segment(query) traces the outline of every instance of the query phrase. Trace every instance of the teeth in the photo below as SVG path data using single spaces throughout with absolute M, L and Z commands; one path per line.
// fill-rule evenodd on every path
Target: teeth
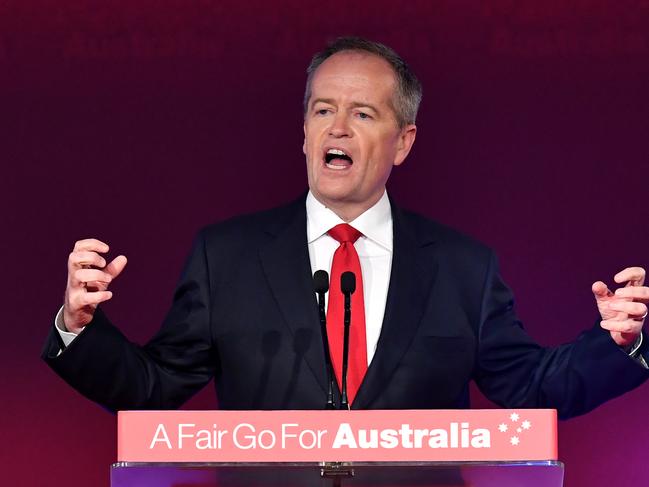
M 340 155 L 346 156 L 347 155 L 344 151 L 337 149 L 329 149 L 327 152 L 327 154 Z
M 348 169 L 349 166 L 339 166 L 333 165 L 329 163 L 326 163 L 326 166 L 331 169 L 338 170 L 344 170 Z

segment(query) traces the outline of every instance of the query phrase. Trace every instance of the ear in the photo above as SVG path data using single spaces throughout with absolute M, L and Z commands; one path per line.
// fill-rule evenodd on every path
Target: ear
M 417 128 L 415 124 L 410 124 L 402 128 L 398 137 L 397 150 L 395 157 L 394 166 L 398 166 L 402 164 L 408 155 L 414 143 L 416 136 Z
M 306 121 L 303 125 L 304 136 L 303 145 L 303 152 L 306 156 Z

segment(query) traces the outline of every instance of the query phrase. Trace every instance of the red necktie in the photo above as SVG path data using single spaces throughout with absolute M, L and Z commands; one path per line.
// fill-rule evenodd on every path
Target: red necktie
M 342 371 L 344 320 L 344 297 L 341 290 L 341 274 L 347 271 L 353 272 L 356 277 L 356 289 L 351 298 L 351 315 L 349 356 L 347 380 L 348 403 L 352 404 L 367 369 L 367 352 L 365 315 L 361 266 L 358 254 L 353 243 L 362 235 L 359 231 L 347 224 L 338 224 L 327 233 L 341 244 L 333 255 L 327 314 L 327 331 L 332 362 L 338 384 L 342 385 Z

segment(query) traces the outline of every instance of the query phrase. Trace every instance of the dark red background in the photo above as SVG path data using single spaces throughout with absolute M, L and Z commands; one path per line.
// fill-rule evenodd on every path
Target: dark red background
M 154 332 L 166 311 L 177 275 L 193 235 L 200 226 L 233 215 L 282 203 L 303 192 L 306 182 L 302 152 L 301 105 L 306 66 L 312 53 L 337 34 L 357 34 L 383 41 L 399 51 L 419 74 L 425 90 L 417 142 L 408 162 L 394 173 L 389 189 L 399 202 L 483 240 L 499 252 L 505 277 L 517 293 L 519 312 L 532 336 L 549 345 L 569 340 L 596 318 L 589 285 L 598 278 L 608 282 L 621 267 L 648 264 L 649 111 L 649 1 L 443 1 L 373 2 L 159 1 L 0 1 L 0 137 L 3 276 L 0 282 L 3 314 L 1 468 L 4 485 L 108 485 L 108 466 L 115 458 L 115 418 L 64 385 L 38 358 L 41 345 L 61 300 L 66 278 L 66 259 L 75 239 L 96 235 L 131 259 L 114 288 L 115 298 L 105 309 L 132 339 L 142 342 Z M 641 485 L 649 475 L 647 413 L 648 385 L 591 413 L 560 425 L 560 457 L 567 465 L 567 486 Z M 187 406 L 208 409 L 216 404 L 209 387 Z

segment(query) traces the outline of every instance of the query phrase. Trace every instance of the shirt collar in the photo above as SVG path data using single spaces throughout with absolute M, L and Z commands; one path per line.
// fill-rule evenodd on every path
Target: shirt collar
M 386 191 L 377 203 L 349 223 L 366 237 L 392 252 L 393 241 L 391 205 Z M 345 222 L 331 210 L 318 201 L 310 190 L 306 199 L 307 223 L 307 238 L 309 244 L 316 240 L 328 232 L 334 226 Z

